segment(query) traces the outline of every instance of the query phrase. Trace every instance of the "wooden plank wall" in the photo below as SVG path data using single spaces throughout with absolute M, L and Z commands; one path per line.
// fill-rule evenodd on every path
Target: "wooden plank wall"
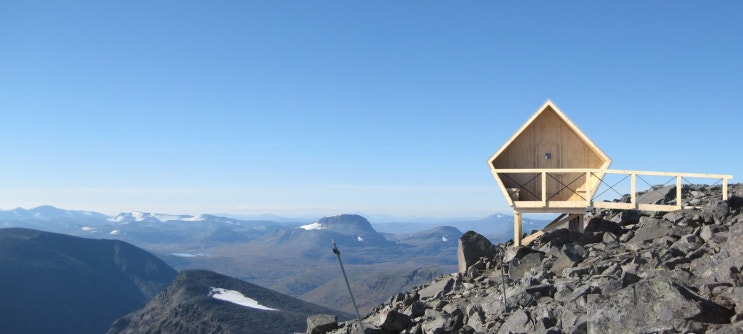
M 551 152 L 554 159 L 558 159 L 558 165 L 551 168 L 601 168 L 603 163 L 599 155 L 569 126 L 563 120 L 551 107 L 547 107 L 529 126 L 519 133 L 511 143 L 493 163 L 495 169 L 544 168 L 544 163 L 537 159 L 544 159 L 544 152 L 537 152 L 537 147 L 552 145 L 557 148 L 557 152 Z M 551 200 L 582 200 L 580 196 L 569 190 L 564 190 L 558 195 L 551 198 Z M 566 184 L 572 181 L 581 175 L 580 173 L 570 173 L 561 175 L 551 174 Z M 541 195 L 541 177 L 527 185 L 528 190 L 537 195 Z M 580 190 L 583 194 L 587 188 L 585 177 L 569 186 L 574 190 Z M 512 174 L 508 175 L 522 184 L 528 181 L 534 175 L 530 174 Z M 548 189 L 555 191 L 564 187 L 552 178 L 547 177 Z M 521 191 L 519 200 L 542 200 L 540 198 L 529 195 L 527 191 Z M 507 188 L 518 187 L 514 182 L 510 182 L 507 178 L 501 177 Z

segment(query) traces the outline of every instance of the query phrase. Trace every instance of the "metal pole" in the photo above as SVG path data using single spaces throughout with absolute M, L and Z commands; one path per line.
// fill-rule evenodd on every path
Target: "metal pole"
M 353 295 L 350 286 L 344 267 L 342 263 L 341 256 L 340 252 L 334 240 L 332 240 L 333 247 L 333 251 L 337 256 L 344 279 L 346 284 L 354 307 L 356 312 L 360 328 L 362 333 L 365 333 L 365 329 L 363 325 L 361 317 Z
M 504 307 L 504 313 L 507 313 L 508 309 L 507 303 L 506 290 L 505 273 L 504 269 L 505 265 L 504 260 L 504 256 L 505 250 L 501 248 L 499 248 L 500 252 L 499 251 L 501 258 L 501 271 L 503 299 Z

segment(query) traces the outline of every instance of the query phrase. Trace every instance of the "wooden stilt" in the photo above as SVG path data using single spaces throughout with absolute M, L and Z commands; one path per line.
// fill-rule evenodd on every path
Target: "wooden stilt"
M 522 244 L 522 213 L 514 211 L 514 247 L 520 247 Z

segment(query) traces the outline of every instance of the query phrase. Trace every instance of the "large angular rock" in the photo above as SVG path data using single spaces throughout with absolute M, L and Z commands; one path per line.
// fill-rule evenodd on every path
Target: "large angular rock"
M 533 327 L 531 323 L 529 315 L 522 309 L 518 309 L 510 315 L 499 329 L 497 333 L 525 333 L 533 331 Z
M 686 218 L 683 212 L 684 211 L 673 211 L 667 213 L 663 215 L 663 219 L 668 221 L 674 224 L 677 224 L 683 222 Z
M 713 225 L 706 225 L 701 228 L 699 236 L 702 239 L 706 242 L 711 242 L 714 235 L 717 231 L 717 227 Z
M 469 327 L 473 329 L 478 332 L 482 332 L 486 330 L 486 320 L 482 308 L 478 305 L 469 304 L 466 308 L 466 313 L 468 321 L 463 328 Z
M 554 294 L 556 290 L 554 286 L 549 284 L 541 284 L 533 286 L 532 286 L 525 288 L 525 292 L 533 295 L 537 298 L 539 298 L 543 296 L 547 296 L 552 297 Z
M 730 212 L 730 208 L 727 201 L 718 201 L 714 203 L 707 206 L 703 209 L 703 213 L 707 222 L 713 222 L 717 225 L 721 225 L 725 223 Z
M 622 226 L 639 223 L 640 215 L 639 211 L 633 210 L 622 210 L 611 218 L 611 222 L 615 222 L 614 226 L 618 224 Z M 604 220 L 599 218 L 595 218 L 593 219 Z M 590 225 L 590 220 L 589 223 Z M 619 233 L 614 233 L 617 234 Z
M 587 253 L 586 249 L 581 245 L 577 243 L 566 243 L 558 251 L 552 251 L 547 255 L 554 255 L 556 258 L 549 270 L 556 275 L 561 275 L 564 269 L 574 267 L 583 260 Z
M 734 196 L 743 197 L 743 183 L 740 183 L 736 185 L 731 185 L 729 188 L 729 192 L 731 196 Z
M 432 283 L 419 291 L 417 292 L 422 300 L 440 297 L 451 291 L 454 285 L 454 281 L 451 277 L 447 279 L 440 280 Z
M 631 211 L 636 213 L 632 217 L 626 217 L 626 213 L 624 218 L 619 220 L 618 222 L 606 220 L 599 218 L 592 218 L 588 223 L 584 229 L 584 232 L 610 232 L 618 236 L 622 234 L 623 230 L 619 224 L 626 225 L 629 219 L 635 224 L 639 219 L 639 214 L 637 214 L 636 211 Z M 621 213 L 628 212 L 630 211 L 622 211 Z
M 546 255 L 543 252 L 530 250 L 532 251 L 527 252 L 521 256 L 513 259 L 509 262 L 508 271 L 511 279 L 518 279 L 522 277 L 527 273 L 529 273 L 532 268 L 536 268 L 538 270 L 542 270 L 542 261 Z
M 447 320 L 441 312 L 431 309 L 427 309 L 423 318 L 422 330 L 426 333 L 444 333 L 443 328 L 446 324 Z
M 743 196 L 732 196 L 727 199 L 728 204 L 730 212 L 741 209 L 742 206 L 743 208 Z
M 315 315 L 312 315 L 307 318 L 307 334 L 323 334 L 327 332 L 338 328 L 337 319 L 335 315 L 327 314 L 319 314 Z
M 675 199 L 676 193 L 676 186 L 674 185 L 660 187 L 656 186 L 645 192 L 638 195 L 636 199 L 637 203 L 648 204 L 666 204 Z
M 737 268 L 743 268 L 743 224 L 739 223 L 730 227 L 728 232 L 727 241 L 724 245 L 724 249 L 730 254 L 729 262 L 726 268 L 728 269 Z
M 714 253 L 714 256 L 702 256 L 691 263 L 690 269 L 700 280 L 707 281 L 736 283 L 731 275 L 731 268 L 739 268 L 743 267 L 743 224 L 739 223 L 730 227 L 728 232 L 724 233 L 720 232 L 709 232 L 716 231 L 717 227 L 702 227 L 701 238 L 708 238 L 708 243 L 715 245 L 720 248 L 715 252 L 710 251 L 706 253 L 709 255 Z M 721 238 L 722 234 L 727 234 L 726 238 Z M 720 243 L 715 241 L 726 239 Z
M 424 315 L 426 310 L 426 304 L 420 301 L 415 301 L 411 303 L 411 305 L 406 308 L 404 312 L 407 315 L 411 318 L 414 318 L 419 317 Z
M 496 251 L 496 247 L 485 237 L 473 231 L 468 231 L 459 239 L 458 246 L 458 264 L 460 273 L 466 273 L 468 268 L 479 260 L 480 257 L 487 256 L 493 256 Z
M 583 233 L 575 231 L 571 231 L 565 228 L 560 228 L 546 234 L 540 238 L 540 242 L 543 244 L 549 243 L 553 246 L 561 247 L 564 243 L 579 242 L 586 242 L 586 235 L 591 235 L 594 233 Z
M 383 313 L 379 319 L 378 323 L 378 327 L 384 330 L 388 331 L 399 332 L 404 330 L 410 326 L 411 322 L 410 317 L 402 313 L 400 313 L 395 310 L 390 310 L 387 312 Z
M 588 305 L 588 331 L 592 333 L 647 332 L 654 332 L 670 330 L 680 330 L 687 320 L 711 323 L 728 323 L 734 312 L 701 297 L 678 284 L 656 279 L 646 279 L 618 291 L 603 299 L 597 299 L 593 305 Z
M 671 230 L 672 226 L 671 222 L 656 220 L 658 219 L 642 219 L 638 229 L 635 231 L 635 235 L 629 242 L 631 243 L 640 244 L 646 241 L 655 239 L 660 238 L 667 235 L 670 230 Z
M 449 316 L 444 323 L 442 327 L 444 333 L 455 333 L 464 326 L 464 319 L 465 317 L 463 312 L 459 309 L 456 309 L 450 313 L 449 312 Z

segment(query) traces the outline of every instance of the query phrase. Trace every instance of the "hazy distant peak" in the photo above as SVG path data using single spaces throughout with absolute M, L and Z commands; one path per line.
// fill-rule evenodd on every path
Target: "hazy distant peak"
M 330 227 L 340 225 L 354 225 L 374 230 L 373 229 L 369 221 L 365 217 L 355 214 L 341 214 L 322 218 L 317 222 L 324 226 Z
M 122 223 L 129 222 L 157 222 L 180 221 L 203 221 L 207 219 L 205 215 L 192 216 L 190 215 L 177 215 L 167 214 L 149 213 L 137 211 L 130 212 L 123 212 L 116 216 L 108 219 L 109 221 Z
M 65 219 L 78 217 L 91 218 L 103 218 L 108 217 L 102 214 L 88 211 L 72 210 L 65 210 L 49 205 L 43 205 L 30 209 L 26 209 L 19 207 L 11 210 L 5 211 L 0 210 L 0 218 L 9 219 L 23 219 L 46 220 Z

